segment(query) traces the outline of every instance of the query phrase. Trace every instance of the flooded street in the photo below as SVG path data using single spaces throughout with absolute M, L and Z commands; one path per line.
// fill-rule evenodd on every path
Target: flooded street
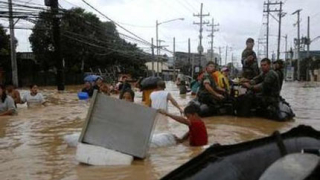
M 118 179 L 158 179 L 198 154 L 203 151 L 205 147 L 190 147 L 184 144 L 180 144 L 176 146 L 159 148 L 150 148 L 149 155 L 145 160 L 135 160 L 131 166 L 96 167 L 83 165 L 79 165 L 75 158 L 75 148 L 68 147 L 63 138 L 66 135 L 81 131 L 82 126 L 89 106 L 88 103 L 78 101 L 76 93 L 80 87 L 67 87 L 67 92 L 59 95 L 53 88 L 41 89 L 40 90 L 49 102 L 48 106 L 44 108 L 32 109 L 28 109 L 25 105 L 19 106 L 19 116 L 0 118 L 0 174 L 1 180 L 21 180 L 28 179 L 33 180 L 37 179 L 46 180 L 62 180 Z M 209 144 L 217 143 L 224 144 L 231 144 L 262 137 L 270 135 L 275 130 L 285 131 L 300 124 L 312 125 L 315 129 L 320 130 L 320 101 L 320 87 L 312 88 L 305 88 L 303 83 L 285 83 L 283 89 L 282 95 L 293 108 L 296 115 L 295 120 L 288 122 L 278 122 L 257 118 L 241 118 L 224 116 L 208 118 L 203 119 L 207 126 L 209 138 Z M 184 134 L 188 129 L 187 127 L 178 123 L 163 118 L 163 121 L 157 122 L 155 132 L 171 132 L 178 135 Z M 192 98 L 190 95 L 180 96 L 178 90 L 173 83 L 168 83 L 168 88 L 181 106 L 184 107 Z M 138 104 L 141 100 L 141 93 L 137 93 L 135 99 Z M 177 109 L 170 104 L 170 112 L 178 113 Z

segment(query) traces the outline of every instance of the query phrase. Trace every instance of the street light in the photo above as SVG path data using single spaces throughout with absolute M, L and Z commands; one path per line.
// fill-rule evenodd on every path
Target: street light
M 158 27 L 159 25 L 175 21 L 179 20 L 183 21 L 185 19 L 183 18 L 177 18 L 173 19 L 165 21 L 159 23 L 157 19 L 156 22 L 156 39 L 157 55 L 157 75 L 159 78 L 159 52 L 160 54 L 158 35 Z

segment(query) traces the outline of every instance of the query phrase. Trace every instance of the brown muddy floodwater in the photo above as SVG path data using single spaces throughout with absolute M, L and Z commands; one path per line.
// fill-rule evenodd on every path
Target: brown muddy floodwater
M 3 180 L 77 180 L 111 179 L 115 180 L 122 179 L 138 180 L 149 179 L 158 179 L 200 153 L 207 147 L 193 147 L 183 144 L 170 147 L 156 148 L 149 149 L 149 156 L 144 160 L 135 160 L 131 166 L 107 166 L 99 167 L 79 165 L 75 158 L 75 148 L 68 147 L 64 141 L 63 136 L 77 132 L 80 132 L 89 106 L 89 104 L 78 101 L 76 93 L 80 86 L 74 86 L 68 87 L 65 93 L 59 94 L 52 88 L 43 88 L 41 91 L 50 103 L 47 107 L 35 109 L 27 109 L 25 105 L 19 106 L 19 115 L 11 117 L 1 117 L 0 122 L 0 179 Z M 294 121 L 281 123 L 258 118 L 217 117 L 205 118 L 204 120 L 207 126 L 209 137 L 209 143 L 231 144 L 254 139 L 270 135 L 275 130 L 285 131 L 300 124 L 305 124 L 313 126 L 316 129 L 320 130 L 320 87 L 305 88 L 303 83 L 285 83 L 283 90 L 282 95 L 291 105 L 296 115 Z M 155 132 L 170 132 L 180 135 L 188 130 L 186 126 L 177 123 L 173 121 L 164 120 L 158 122 Z M 178 90 L 174 87 L 173 83 L 168 83 L 167 87 L 172 93 L 183 108 L 192 98 L 190 95 L 180 96 Z M 141 101 L 141 93 L 136 93 L 136 102 Z M 170 105 L 170 111 L 174 113 L 179 112 Z

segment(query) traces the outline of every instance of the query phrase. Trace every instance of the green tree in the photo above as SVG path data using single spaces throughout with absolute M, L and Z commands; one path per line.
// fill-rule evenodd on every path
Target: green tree
M 62 55 L 65 61 L 66 71 L 80 71 L 84 63 L 84 70 L 97 67 L 104 68 L 108 66 L 117 65 L 123 66 L 126 65 L 139 65 L 138 70 L 143 70 L 145 59 L 147 58 L 139 48 L 134 44 L 129 43 L 120 37 L 115 25 L 111 22 L 101 22 L 97 16 L 91 13 L 85 12 L 85 10 L 80 8 L 74 8 L 69 10 L 63 11 L 61 19 L 61 35 Z M 34 53 L 38 62 L 40 62 L 42 68 L 46 71 L 54 67 L 53 45 L 51 29 L 51 14 L 47 12 L 41 12 L 31 35 L 29 39 Z
M 9 55 L 10 51 L 10 35 L 8 35 L 7 36 L 6 31 L 0 23 L 0 54 L 1 56 L 5 56 Z
M 11 69 L 10 54 L 10 35 L 8 35 L 6 31 L 0 23 L 0 67 L 2 67 L 4 69 Z

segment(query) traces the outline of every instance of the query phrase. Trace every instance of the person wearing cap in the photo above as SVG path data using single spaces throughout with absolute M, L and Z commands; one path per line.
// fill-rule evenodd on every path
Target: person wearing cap
M 278 60 L 273 63 L 273 67 L 275 71 L 278 75 L 279 79 L 280 89 L 281 91 L 282 88 L 284 77 L 283 69 L 284 63 L 282 60 Z
M 243 78 L 250 79 L 250 80 L 259 75 L 260 73 L 259 67 L 258 66 L 256 53 L 253 51 L 254 43 L 254 39 L 250 38 L 248 38 L 246 42 L 246 48 L 242 53 L 242 58 L 241 58 L 243 69 L 243 75 L 242 73 Z

